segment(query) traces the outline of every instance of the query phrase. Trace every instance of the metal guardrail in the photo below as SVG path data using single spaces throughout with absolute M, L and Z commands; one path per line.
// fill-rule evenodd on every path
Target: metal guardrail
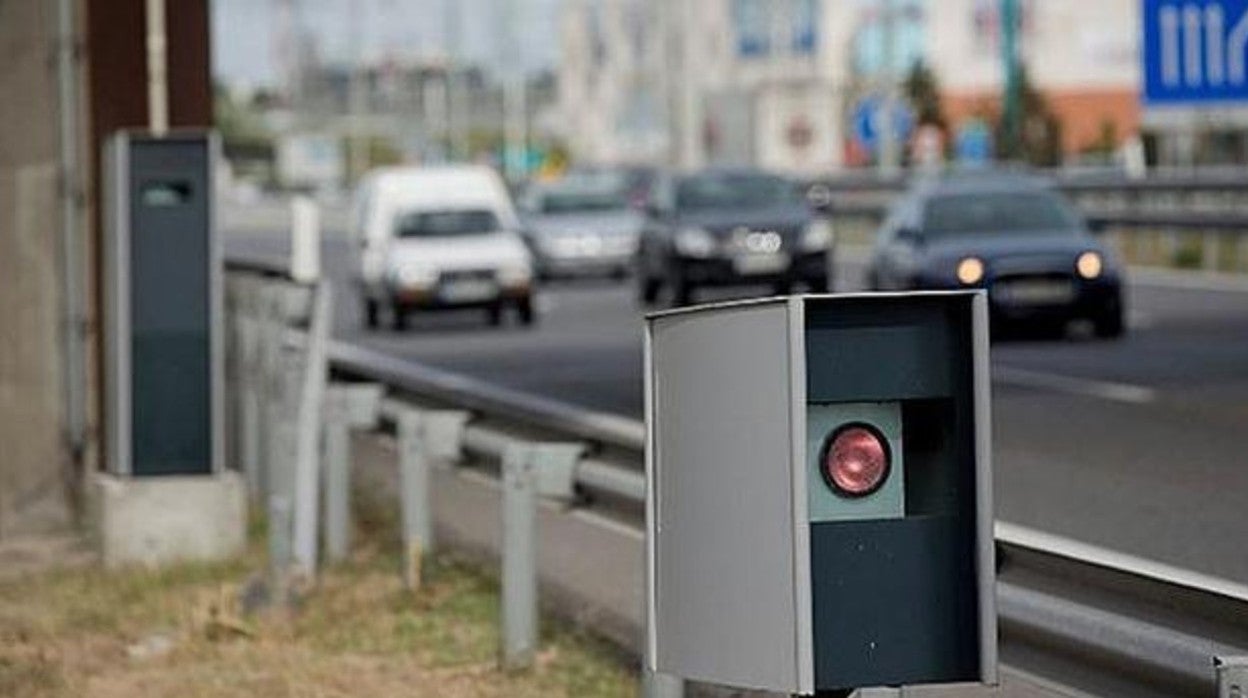
M 1108 192 L 1127 195 L 1148 192 L 1248 193 L 1248 168 L 1225 168 L 1198 170 L 1156 170 L 1144 177 L 1132 177 L 1120 171 L 1071 171 L 1005 167 L 999 169 L 1047 179 L 1060 189 L 1071 194 L 1090 192 Z M 809 182 L 823 184 L 834 191 L 857 192 L 874 190 L 896 192 L 904 189 L 914 178 L 924 176 L 923 172 L 904 173 L 884 177 L 870 170 L 812 178 Z
M 1198 176 L 1160 176 L 1144 179 L 1130 179 L 1123 176 L 1048 176 L 1053 185 L 1076 201 L 1091 222 L 1110 227 L 1133 227 L 1193 230 L 1214 230 L 1231 233 L 1248 233 L 1248 172 Z M 891 177 L 886 178 L 849 175 L 810 180 L 809 187 L 823 187 L 822 196 L 829 198 L 834 214 L 879 218 L 886 214 L 888 200 L 921 178 Z
M 1003 637 L 1070 658 L 1079 666 L 1091 666 L 1181 695 L 1209 695 L 1232 670 L 1242 671 L 1240 664 L 1216 661 L 1248 652 L 1248 586 L 1187 571 L 999 521 L 996 532 L 1001 570 L 997 587 Z M 599 493 L 641 508 L 646 491 L 642 462 L 645 445 L 644 425 L 638 421 L 599 413 L 460 376 L 345 342 L 331 342 L 328 351 L 330 368 L 336 377 L 382 385 L 390 397 L 383 402 L 382 413 L 397 423 L 396 413 L 407 404 L 452 410 L 460 416 L 461 444 L 478 456 L 498 461 L 506 475 L 517 433 L 527 434 L 530 442 L 557 442 L 574 447 L 567 474 L 569 485 L 584 492 Z M 230 270 L 249 275 L 280 276 L 283 272 L 269 263 L 230 260 Z

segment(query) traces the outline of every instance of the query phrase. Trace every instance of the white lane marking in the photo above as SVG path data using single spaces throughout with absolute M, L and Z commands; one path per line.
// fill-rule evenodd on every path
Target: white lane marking
M 994 381 L 1029 388 L 1049 390 L 1131 404 L 1147 404 L 1157 401 L 1157 391 L 1151 388 L 1124 383 L 1088 379 L 1008 367 L 998 366 L 993 368 L 992 375 Z

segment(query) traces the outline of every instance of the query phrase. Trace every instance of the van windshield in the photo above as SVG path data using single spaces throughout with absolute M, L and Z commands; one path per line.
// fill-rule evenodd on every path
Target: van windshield
M 497 217 L 491 210 L 463 209 L 460 210 L 428 210 L 404 213 L 397 218 L 395 228 L 395 236 L 401 238 L 421 238 L 463 236 L 494 232 L 501 228 Z

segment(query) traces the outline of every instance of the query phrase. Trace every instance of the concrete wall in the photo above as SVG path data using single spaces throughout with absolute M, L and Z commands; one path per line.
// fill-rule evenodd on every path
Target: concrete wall
M 65 510 L 62 471 L 68 465 L 61 446 L 61 383 L 60 296 L 58 244 L 56 94 L 55 63 L 51 61 L 55 21 L 55 4 L 46 0 L 0 0 L 0 96 L 0 173 L 0 537 L 59 518 Z

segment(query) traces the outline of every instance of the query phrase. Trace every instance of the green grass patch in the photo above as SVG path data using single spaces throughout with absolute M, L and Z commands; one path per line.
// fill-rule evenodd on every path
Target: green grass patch
M 0 583 L 0 695 L 21 698 L 63 698 L 95 695 L 103 698 L 265 696 L 632 696 L 637 692 L 632 670 L 614 650 L 564 624 L 546 621 L 536 665 L 531 671 L 506 672 L 498 670 L 498 582 L 489 572 L 446 556 L 428 563 L 428 581 L 418 594 L 402 589 L 396 557 L 363 551 L 350 562 L 327 570 L 296 612 L 241 619 L 237 604 L 240 586 L 263 562 L 257 553 L 231 564 L 180 565 L 159 571 L 132 569 L 110 572 L 99 569 L 51 570 Z

